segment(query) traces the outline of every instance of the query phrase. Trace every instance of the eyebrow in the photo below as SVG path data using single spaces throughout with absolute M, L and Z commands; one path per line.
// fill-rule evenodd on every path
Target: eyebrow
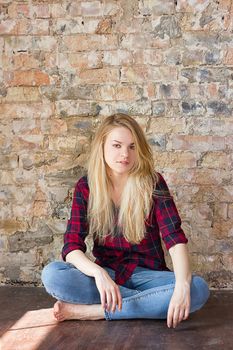
M 121 144 L 122 144 L 122 142 L 115 140 L 111 140 L 117 142 Z M 134 142 L 130 144 L 130 145 L 134 145 Z

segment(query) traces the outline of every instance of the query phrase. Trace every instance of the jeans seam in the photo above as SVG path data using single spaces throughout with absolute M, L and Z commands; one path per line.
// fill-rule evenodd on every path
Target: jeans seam
M 111 318 L 109 312 L 105 309 L 104 308 L 104 312 L 106 320 L 111 320 Z
M 169 288 L 158 290 L 159 291 L 154 291 L 141 296 L 135 297 L 136 296 L 129 297 L 125 299 L 123 299 L 123 301 L 124 303 L 129 302 L 133 299 L 134 300 L 138 300 L 142 298 L 147 297 L 153 294 L 156 294 L 170 291 L 175 288 L 174 287 L 174 286 Z
M 80 304 L 84 305 L 85 304 L 76 300 L 71 299 L 67 300 L 66 298 L 60 297 L 54 293 L 52 292 L 47 291 L 47 288 L 46 290 L 48 294 L 49 294 L 56 299 L 60 301 L 66 302 L 67 303 Z M 89 304 L 84 303 L 87 305 Z

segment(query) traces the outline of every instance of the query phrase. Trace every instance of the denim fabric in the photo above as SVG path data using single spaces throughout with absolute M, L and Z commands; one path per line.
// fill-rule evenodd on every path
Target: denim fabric
M 132 275 L 123 286 L 119 285 L 122 298 L 122 309 L 120 312 L 117 307 L 115 312 L 110 312 L 105 309 L 105 320 L 130 319 L 144 318 L 153 319 L 166 319 L 170 300 L 174 291 L 175 281 L 174 273 L 169 271 L 156 271 L 141 267 L 137 267 L 134 271 Z M 57 299 L 66 302 L 76 304 L 101 304 L 100 295 L 95 283 L 95 279 L 84 274 L 71 264 L 60 261 L 56 261 L 51 263 L 44 268 L 42 272 L 42 281 L 48 293 Z M 206 302 L 209 296 L 209 289 L 207 284 L 203 278 L 193 275 L 191 285 L 191 313 L 201 308 Z M 104 268 L 115 281 L 115 271 L 107 267 Z

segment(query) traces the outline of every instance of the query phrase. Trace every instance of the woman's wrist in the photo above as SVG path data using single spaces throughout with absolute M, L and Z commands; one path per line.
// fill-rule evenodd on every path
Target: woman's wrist
M 177 287 L 178 285 L 181 286 L 185 286 L 190 287 L 192 278 L 192 275 L 191 274 L 185 278 L 178 278 L 177 277 L 176 282 Z
M 93 277 L 95 278 L 101 275 L 106 272 L 102 267 L 96 264 L 96 265 L 93 272 Z

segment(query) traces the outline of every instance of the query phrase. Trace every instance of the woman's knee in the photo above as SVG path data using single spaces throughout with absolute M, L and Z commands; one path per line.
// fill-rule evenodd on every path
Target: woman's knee
M 43 283 L 45 287 L 50 284 L 59 273 L 62 270 L 66 270 L 70 268 L 69 264 L 66 263 L 61 261 L 54 261 L 45 266 L 43 270 L 42 271 L 41 278 Z
M 193 294 L 193 298 L 195 299 L 195 304 L 198 305 L 198 308 L 201 308 L 207 301 L 210 295 L 210 291 L 207 283 L 202 277 L 195 275 L 194 275 L 192 279 L 192 283 L 191 294 Z

